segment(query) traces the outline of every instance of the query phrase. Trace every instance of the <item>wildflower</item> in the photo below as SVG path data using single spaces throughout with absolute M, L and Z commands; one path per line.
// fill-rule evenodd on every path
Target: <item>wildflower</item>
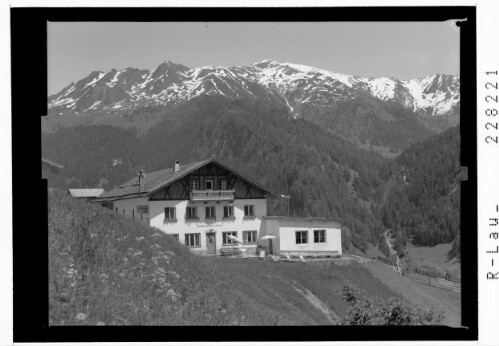
M 180 275 L 174 271 L 168 271 L 167 273 L 173 276 L 177 279 L 181 278 L 180 277 Z
M 159 237 L 162 235 L 158 233 L 155 233 L 151 236 L 154 237 Z
M 97 321 L 97 326 L 105 326 L 105 323 L 103 321 L 99 321 L 98 323 Z
M 78 321 L 84 321 L 86 318 L 87 317 L 86 314 L 82 313 L 78 313 L 75 318 Z
M 177 302 L 179 298 L 179 296 L 173 289 L 169 289 L 167 292 L 167 297 L 170 297 L 173 302 Z
M 136 237 L 135 239 L 136 241 L 140 241 L 146 238 L 144 237 Z
M 160 248 L 162 247 L 158 244 L 154 244 L 154 245 L 149 246 L 152 248 Z

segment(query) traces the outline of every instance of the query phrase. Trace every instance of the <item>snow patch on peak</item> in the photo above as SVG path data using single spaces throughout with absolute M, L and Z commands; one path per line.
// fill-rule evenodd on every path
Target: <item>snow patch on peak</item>
M 259 62 L 253 63 L 253 65 L 266 64 L 277 64 L 279 63 L 275 60 L 270 58 L 267 58 Z
M 126 70 L 119 70 L 118 72 L 117 70 L 112 80 L 111 81 L 106 83 L 106 85 L 112 88 L 113 87 L 117 84 L 118 80 L 118 76 L 123 72 Z
M 395 93 L 396 85 L 395 81 L 389 78 L 384 77 L 369 80 L 368 84 L 370 89 L 371 94 L 375 97 L 382 100 L 389 100 L 395 98 Z
M 106 72 L 100 72 L 98 76 L 94 78 L 91 82 L 87 83 L 82 89 L 84 89 L 90 86 L 92 86 L 105 76 L 108 73 Z
M 94 108 L 99 105 L 102 101 L 100 100 L 98 101 L 97 101 L 91 106 L 83 111 L 84 112 L 85 112 Z

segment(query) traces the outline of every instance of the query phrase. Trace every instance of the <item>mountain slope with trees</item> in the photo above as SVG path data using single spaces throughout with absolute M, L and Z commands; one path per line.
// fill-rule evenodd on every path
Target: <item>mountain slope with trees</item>
M 415 145 L 405 151 L 395 160 L 389 160 L 370 151 L 364 150 L 335 133 L 302 118 L 291 118 L 286 106 L 275 100 L 229 99 L 225 97 L 204 95 L 164 112 L 156 125 L 147 130 L 100 125 L 62 127 L 53 133 L 43 134 L 42 150 L 44 156 L 65 166 L 57 180 L 49 183 L 56 187 L 100 187 L 109 190 L 134 176 L 141 169 L 150 172 L 170 167 L 174 159 L 188 164 L 215 155 L 222 161 L 253 178 L 277 193 L 291 195 L 290 215 L 331 217 L 344 221 L 343 244 L 346 250 L 352 245 L 365 251 L 370 243 L 382 249 L 386 248 L 384 233 L 387 227 L 397 239 L 397 250 L 403 249 L 408 236 L 421 245 L 454 241 L 459 233 L 459 128 L 454 128 Z M 272 214 L 284 212 L 272 209 L 273 203 L 269 203 Z
M 406 244 L 406 239 L 410 238 L 414 244 L 423 246 L 454 242 L 457 256 L 459 252 L 458 248 L 460 228 L 460 181 L 462 177 L 460 166 L 460 131 L 459 126 L 448 130 L 427 140 L 414 145 L 399 156 L 395 161 L 400 171 L 398 183 L 388 192 L 387 200 L 382 209 L 382 219 L 385 226 L 390 229 L 396 237 L 396 246 L 399 250 L 404 248 Z
M 349 247 L 351 242 L 361 249 L 366 247 L 368 242 L 376 243 L 382 225 L 375 216 L 375 204 L 381 199 L 383 183 L 391 174 L 391 163 L 380 156 L 358 148 L 349 142 L 330 134 L 302 119 L 289 119 L 285 108 L 277 103 L 264 103 L 247 100 L 228 100 L 224 98 L 205 97 L 178 107 L 164 120 L 148 131 L 140 133 L 132 129 L 127 130 L 109 126 L 79 126 L 61 129 L 53 134 L 44 134 L 42 143 L 43 155 L 64 164 L 65 168 L 54 185 L 58 187 L 79 187 L 100 186 L 108 190 L 135 175 L 140 168 L 148 172 L 170 167 L 173 160 L 180 160 L 185 164 L 214 155 L 231 167 L 243 172 L 278 193 L 291 195 L 290 210 L 292 215 L 333 217 L 344 220 L 346 228 L 344 236 L 345 246 Z
M 460 80 L 458 76 L 436 75 L 405 81 L 390 77 L 370 78 L 353 76 L 327 71 L 309 66 L 266 60 L 252 65 L 227 67 L 211 66 L 192 68 L 168 61 L 163 62 L 153 71 L 130 68 L 105 72 L 96 70 L 76 83 L 72 83 L 56 94 L 48 97 L 48 115 L 42 122 L 42 130 L 53 133 L 59 127 L 66 127 L 84 124 L 104 124 L 127 128 L 132 127 L 144 129 L 152 128 L 178 106 L 190 104 L 200 98 L 205 100 L 207 96 L 232 100 L 249 100 L 253 102 L 280 103 L 291 119 L 303 118 L 359 146 L 393 157 L 412 144 L 459 123 L 460 99 Z

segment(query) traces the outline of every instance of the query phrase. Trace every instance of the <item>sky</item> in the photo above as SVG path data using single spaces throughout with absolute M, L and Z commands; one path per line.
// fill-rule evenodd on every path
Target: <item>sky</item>
M 48 87 L 49 95 L 55 94 L 66 86 L 85 77 L 94 71 L 106 71 L 131 67 L 152 70 L 166 60 L 192 67 L 211 65 L 225 66 L 248 65 L 267 59 L 313 66 L 334 72 L 366 77 L 376 77 L 387 76 L 405 80 L 436 74 L 459 74 L 459 29 L 451 22 L 296 22 L 289 23 L 277 22 L 256 23 L 242 22 L 227 23 L 206 22 L 130 23 L 82 22 L 64 23 L 48 23 Z

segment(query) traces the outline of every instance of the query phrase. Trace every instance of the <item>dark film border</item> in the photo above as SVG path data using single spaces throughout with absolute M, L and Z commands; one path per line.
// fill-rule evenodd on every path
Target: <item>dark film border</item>
M 265 8 L 11 8 L 12 127 L 13 173 L 14 342 L 96 342 L 181 341 L 324 341 L 397 340 L 478 340 L 477 199 L 476 94 L 476 7 L 359 7 Z M 461 222 L 462 266 L 462 328 L 439 326 L 400 327 L 308 326 L 278 327 L 149 327 L 145 326 L 119 327 L 48 327 L 48 273 L 47 184 L 41 177 L 41 125 L 39 117 L 47 114 L 47 22 L 97 21 L 116 22 L 197 21 L 250 21 L 254 22 L 315 21 L 438 21 L 464 18 L 468 20 L 461 23 L 460 73 L 461 83 L 461 163 L 468 168 L 468 180 L 462 183 L 461 198 Z M 36 191 L 36 197 L 29 209 L 31 216 L 26 215 L 26 204 Z M 32 102 L 27 102 L 26 93 L 36 94 Z M 31 80 L 28 88 L 26 80 Z

